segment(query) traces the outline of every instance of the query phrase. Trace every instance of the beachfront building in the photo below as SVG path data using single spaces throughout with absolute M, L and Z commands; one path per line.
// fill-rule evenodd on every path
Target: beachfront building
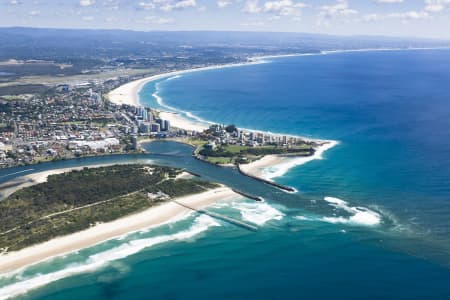
M 150 130 L 153 132 L 160 132 L 160 124 L 156 123 L 153 123 L 151 126 L 152 129 Z
M 141 122 L 139 126 L 139 132 L 143 134 L 149 134 L 152 130 L 152 124 L 148 122 Z

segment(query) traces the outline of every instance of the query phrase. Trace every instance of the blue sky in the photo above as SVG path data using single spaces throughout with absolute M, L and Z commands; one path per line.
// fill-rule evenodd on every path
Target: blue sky
M 107 28 L 141 30 L 222 30 L 303 32 L 348 35 L 379 35 L 438 38 L 450 38 L 450 0 L 305 0 L 301 1 L 293 0 L 0 0 L 0 26 L 23 26 L 65 28 Z

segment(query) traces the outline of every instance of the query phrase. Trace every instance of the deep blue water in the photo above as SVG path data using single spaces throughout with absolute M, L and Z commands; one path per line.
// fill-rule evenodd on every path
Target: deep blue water
M 426 51 L 398 51 L 355 53 L 346 53 L 278 59 L 269 64 L 189 74 L 179 78 L 160 83 L 160 95 L 166 104 L 191 112 L 203 119 L 225 123 L 234 123 L 241 127 L 338 140 L 342 144 L 326 153 L 327 161 L 316 161 L 292 170 L 278 181 L 297 187 L 303 193 L 318 195 L 331 195 L 358 203 L 378 205 L 393 213 L 405 225 L 450 241 L 450 95 L 447 90 L 450 83 L 450 50 L 430 50 Z
M 147 248 L 89 272 L 83 272 L 52 283 L 23 297 L 27 299 L 343 299 L 450 299 L 450 97 L 447 90 L 450 85 L 450 50 L 425 50 L 354 53 L 345 53 L 275 59 L 271 63 L 187 74 L 175 79 L 148 84 L 141 93 L 141 102 L 159 107 L 151 95 L 157 89 L 165 104 L 189 112 L 205 120 L 235 124 L 241 127 L 338 140 L 340 144 L 325 153 L 324 158 L 292 169 L 276 181 L 298 188 L 299 194 L 288 194 L 240 176 L 235 170 L 220 169 L 192 159 L 189 147 L 172 143 L 156 143 L 146 146 L 152 152 L 183 154 L 179 157 L 138 156 L 156 162 L 185 167 L 207 178 L 266 197 L 268 203 L 258 204 L 243 199 L 214 206 L 213 210 L 260 224 L 259 231 L 250 232 L 228 224 L 193 215 L 179 222 L 111 241 L 66 257 L 34 267 L 17 278 L 0 280 L 0 285 L 35 277 L 37 273 L 50 274 L 56 270 L 88 265 L 99 260 L 93 254 L 116 249 L 131 251 L 137 247 L 132 241 L 149 244 Z M 361 206 L 379 214 L 381 221 L 377 226 L 366 226 L 349 222 L 348 212 L 336 209 L 322 199 L 327 195 L 348 201 L 348 207 Z M 92 164 L 102 160 L 126 160 L 122 157 L 88 159 Z M 167 237 L 167 242 L 152 245 L 154 238 Z M 343 222 L 325 222 L 324 217 L 339 218 Z M 200 228 L 205 229 L 193 236 L 188 235 Z M 61 166 L 83 162 L 60 162 Z M 44 163 L 39 168 L 50 168 Z

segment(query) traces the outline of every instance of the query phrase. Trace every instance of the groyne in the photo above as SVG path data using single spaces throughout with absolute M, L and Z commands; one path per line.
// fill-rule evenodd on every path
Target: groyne
M 232 189 L 232 191 L 247 198 L 260 202 L 262 202 L 265 200 L 262 197 L 253 195 L 236 189 Z
M 203 209 L 197 209 L 186 204 L 175 200 L 173 202 L 179 205 L 196 212 L 202 214 L 208 215 L 209 216 L 229 223 L 242 228 L 252 231 L 257 231 L 258 227 L 255 226 L 237 219 L 217 213 L 213 212 Z
M 291 192 L 296 192 L 296 190 L 294 188 L 277 183 L 273 181 L 258 177 L 247 173 L 242 170 L 239 164 L 238 163 L 237 168 L 238 170 L 241 174 L 256 180 L 275 187 L 284 191 Z

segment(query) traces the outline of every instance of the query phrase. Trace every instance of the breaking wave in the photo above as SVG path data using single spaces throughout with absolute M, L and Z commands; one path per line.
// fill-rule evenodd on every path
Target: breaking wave
M 155 91 L 152 95 L 160 107 L 167 109 L 170 111 L 175 112 L 185 117 L 186 118 L 199 123 L 200 125 L 204 125 L 209 126 L 210 124 L 214 124 L 215 123 L 201 118 L 195 115 L 188 111 L 184 111 L 176 108 L 165 103 L 163 99 L 159 94 L 161 90 L 160 86 L 160 82 L 159 82 L 155 84 Z M 173 77 L 165 80 L 175 79 L 175 77 L 179 78 L 180 76 L 175 76 Z
M 214 226 L 220 226 L 220 224 L 212 218 L 206 215 L 201 215 L 195 219 L 194 224 L 187 230 L 172 234 L 159 236 L 148 238 L 129 241 L 117 247 L 89 256 L 85 263 L 75 264 L 69 265 L 64 269 L 54 272 L 46 274 L 37 274 L 33 277 L 29 278 L 24 278 L 20 273 L 13 276 L 21 281 L 0 288 L 0 300 L 11 298 L 46 285 L 50 283 L 64 278 L 82 273 L 92 272 L 106 266 L 110 262 L 122 259 L 139 252 L 147 248 L 160 244 L 172 241 L 180 241 L 190 239 L 199 234 Z
M 381 222 L 381 215 L 374 211 L 364 207 L 354 207 L 350 206 L 347 202 L 341 199 L 333 197 L 325 197 L 324 200 L 337 209 L 345 211 L 351 215 L 347 217 L 340 216 L 336 217 L 322 217 L 323 221 L 331 223 L 337 223 L 358 225 L 369 226 L 378 226 Z
M 247 221 L 253 223 L 257 225 L 263 225 L 269 221 L 274 220 L 282 220 L 285 214 L 265 202 L 255 202 L 251 203 L 245 202 L 234 202 L 230 205 L 235 209 L 239 210 L 242 218 Z
M 337 141 L 329 141 L 328 143 L 324 144 L 316 149 L 314 155 L 305 157 L 299 157 L 288 159 L 284 162 L 264 169 L 262 173 L 262 177 L 266 179 L 271 180 L 277 177 L 280 177 L 287 173 L 291 168 L 302 165 L 314 160 L 322 160 L 324 152 L 334 147 L 340 143 Z
M 348 216 L 306 216 L 300 215 L 293 218 L 302 221 L 314 221 L 325 222 L 335 224 L 343 224 L 359 226 L 376 226 L 381 224 L 382 218 L 380 214 L 370 209 L 363 207 L 354 207 L 350 206 L 347 202 L 341 199 L 333 197 L 325 197 L 324 200 L 334 207 L 336 211 L 340 210 L 346 212 Z
M 171 77 L 170 77 L 165 80 L 169 81 L 183 77 L 180 75 L 176 75 Z

